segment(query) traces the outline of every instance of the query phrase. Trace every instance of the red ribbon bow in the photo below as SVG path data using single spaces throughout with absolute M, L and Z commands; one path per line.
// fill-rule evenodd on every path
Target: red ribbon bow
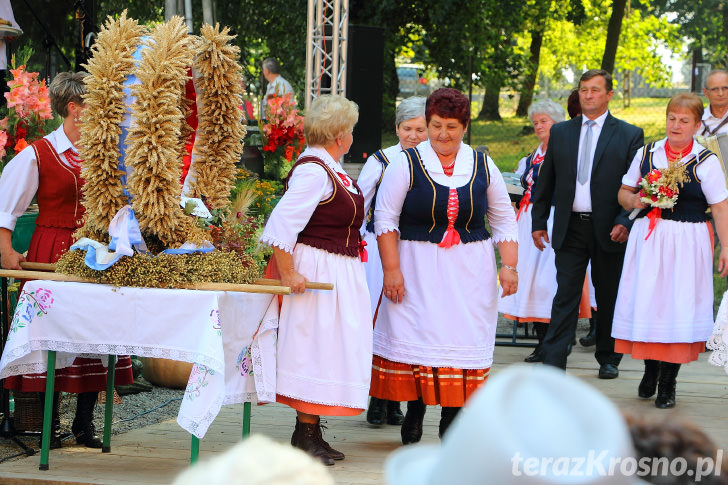
M 657 219 L 661 218 L 661 213 L 663 209 L 656 207 L 650 210 L 647 215 L 650 221 L 648 226 L 649 230 L 647 236 L 646 234 L 645 241 L 649 238 L 653 231 L 656 226 Z
M 448 227 L 443 239 L 437 246 L 444 248 L 449 248 L 460 243 L 461 241 L 459 234 L 452 225 Z
M 524 213 L 530 202 L 531 190 L 530 192 L 530 189 L 524 193 L 522 197 L 519 205 L 519 209 L 516 216 L 516 220 L 518 221 L 522 213 Z
M 362 239 L 360 239 L 358 245 L 359 254 L 361 262 L 368 262 L 368 253 L 366 249 L 365 248 L 367 245 L 366 241 Z
M 347 175 L 337 172 L 336 172 L 345 187 L 349 187 L 351 184 L 351 183 Z

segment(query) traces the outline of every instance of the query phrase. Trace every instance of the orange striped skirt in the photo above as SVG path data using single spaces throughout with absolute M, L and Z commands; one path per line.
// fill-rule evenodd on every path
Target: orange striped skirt
M 395 401 L 409 401 L 421 398 L 426 405 L 440 405 L 446 407 L 462 407 L 470 396 L 488 379 L 489 369 L 463 369 L 447 367 L 434 367 L 396 362 L 374 355 L 373 360 L 370 395 L 377 398 Z
M 692 362 L 698 360 L 699 354 L 705 351 L 705 342 L 681 343 L 632 342 L 627 340 L 615 339 L 615 353 L 631 354 L 634 359 L 653 360 L 681 364 Z

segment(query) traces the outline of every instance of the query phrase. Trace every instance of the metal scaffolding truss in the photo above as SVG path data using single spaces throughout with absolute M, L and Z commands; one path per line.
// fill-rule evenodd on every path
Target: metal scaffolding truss
M 308 108 L 311 102 L 317 97 L 324 94 L 339 94 L 345 97 L 346 89 L 347 44 L 348 16 L 348 0 L 308 0 L 307 42 L 306 67 L 306 94 L 305 107 Z

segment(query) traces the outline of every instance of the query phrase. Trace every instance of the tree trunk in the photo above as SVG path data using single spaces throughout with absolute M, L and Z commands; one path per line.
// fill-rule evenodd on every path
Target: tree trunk
M 172 17 L 177 14 L 178 11 L 177 6 L 177 0 L 165 0 L 165 20 L 169 20 Z
M 494 80 L 486 83 L 486 89 L 484 95 L 483 104 L 480 112 L 477 118 L 478 120 L 495 121 L 499 121 L 502 119 L 499 113 L 499 96 L 502 85 L 502 81 L 498 80 Z
M 605 70 L 611 74 L 613 73 L 623 17 L 627 0 L 613 0 L 612 5 L 612 12 L 609 20 L 605 48 L 601 65 L 601 69 Z
M 202 0 L 203 22 L 214 26 L 215 21 L 215 17 L 212 2 L 212 0 Z
M 516 112 L 516 116 L 523 117 L 527 116 L 528 108 L 532 102 L 540 61 L 540 52 L 543 40 L 543 31 L 537 30 L 531 32 L 531 42 L 530 49 L 529 66 L 523 81 L 520 97 Z

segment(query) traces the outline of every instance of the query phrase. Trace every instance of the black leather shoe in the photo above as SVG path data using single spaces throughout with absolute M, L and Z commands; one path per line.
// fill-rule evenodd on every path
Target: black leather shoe
M 524 362 L 531 363 L 543 362 L 543 357 L 540 351 L 537 347 L 534 351 L 525 358 L 524 357 Z
M 608 363 L 601 365 L 599 370 L 598 377 L 601 379 L 614 379 L 619 376 L 619 372 L 617 366 L 613 364 Z
M 85 446 L 89 448 L 99 449 L 103 447 L 103 444 L 100 438 L 96 435 L 95 430 L 92 426 L 91 428 L 82 429 L 78 431 L 74 431 L 74 436 L 75 434 L 77 444 Z
M 587 335 L 579 339 L 580 344 L 585 347 L 589 347 L 595 345 L 596 341 L 596 332 L 595 317 L 590 318 L 590 327 Z
M 52 432 L 50 440 L 50 449 L 58 449 L 62 447 L 62 441 L 61 437 L 54 432 Z M 42 436 L 40 437 L 38 445 L 39 449 L 42 448 Z
M 381 425 L 385 422 L 386 418 L 386 405 L 387 401 L 382 399 L 371 397 L 366 417 L 367 422 L 373 425 L 377 426 Z
M 388 425 L 401 425 L 404 421 L 404 416 L 401 410 L 400 403 L 397 401 L 387 401 L 386 412 L 387 419 L 386 420 Z

